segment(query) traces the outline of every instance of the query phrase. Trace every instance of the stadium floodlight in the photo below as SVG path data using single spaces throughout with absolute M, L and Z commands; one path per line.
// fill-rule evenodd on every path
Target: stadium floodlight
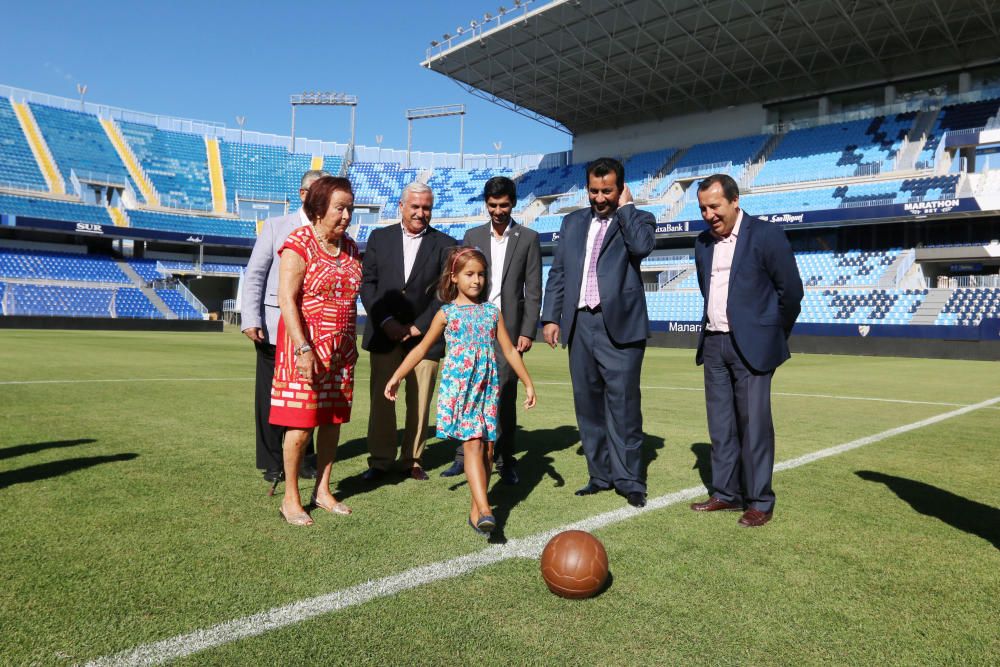
M 444 33 L 443 35 L 443 39 L 446 40 L 450 40 L 451 38 L 451 37 L 448 33 Z
M 406 118 L 408 122 L 407 153 L 406 166 L 411 168 L 412 126 L 412 121 L 424 119 L 453 116 L 458 115 L 460 119 L 459 154 L 459 168 L 464 168 L 464 116 L 466 112 L 464 104 L 446 105 L 406 109 Z
M 77 83 L 76 85 L 77 91 L 80 96 L 81 111 L 85 111 L 84 97 L 87 91 L 88 86 L 85 84 Z
M 246 117 L 242 115 L 236 115 L 235 119 L 240 128 L 240 143 L 243 144 L 243 136 L 244 126 L 246 119 Z
M 356 110 L 358 102 L 357 96 L 349 94 L 334 92 L 307 91 L 300 94 L 294 94 L 289 97 L 292 111 L 290 144 L 289 152 L 294 153 L 295 147 L 295 119 L 297 106 L 349 106 L 351 110 L 351 124 L 349 148 L 352 162 L 354 158 L 355 135 L 356 121 Z
M 476 28 L 478 24 L 476 20 L 474 20 L 474 19 L 470 21 L 470 26 L 473 30 L 474 29 Z
M 505 7 L 501 5 L 498 9 L 498 15 L 503 16 L 506 12 L 507 11 Z
M 485 12 L 487 13 L 484 13 L 484 21 L 487 22 L 488 22 L 493 18 L 489 12 Z
M 457 26 L 456 29 L 456 33 L 459 35 L 463 34 L 464 30 L 465 29 L 461 26 Z
M 435 40 L 431 40 L 430 45 L 433 47 L 437 47 L 439 44 L 439 42 Z

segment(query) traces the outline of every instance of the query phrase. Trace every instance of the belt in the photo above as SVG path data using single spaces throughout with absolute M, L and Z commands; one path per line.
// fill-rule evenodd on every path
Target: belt
M 730 331 L 723 331 L 707 330 L 707 328 L 704 332 L 705 337 L 713 336 L 726 335 L 730 335 Z

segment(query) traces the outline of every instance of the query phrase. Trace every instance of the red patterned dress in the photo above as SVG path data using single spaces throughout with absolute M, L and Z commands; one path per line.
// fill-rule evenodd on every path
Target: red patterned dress
M 307 337 L 322 371 L 309 383 L 302 382 L 295 369 L 294 346 L 286 331 L 283 318 L 279 321 L 275 371 L 271 393 L 270 423 L 295 428 L 310 428 L 325 424 L 349 422 L 353 397 L 354 367 L 358 357 L 355 330 L 357 311 L 356 302 L 362 275 L 358 247 L 348 236 L 342 237 L 340 254 L 335 257 L 322 248 L 311 225 L 299 228 L 289 235 L 279 254 L 289 251 L 297 253 L 305 260 L 306 266 L 299 303 Z

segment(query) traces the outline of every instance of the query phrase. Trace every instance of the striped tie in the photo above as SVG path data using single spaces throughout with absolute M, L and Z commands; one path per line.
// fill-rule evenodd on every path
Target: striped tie
M 591 256 L 587 272 L 586 288 L 585 293 L 585 303 L 588 308 L 595 309 L 600 303 L 600 298 L 597 273 L 597 267 L 600 251 L 610 218 L 599 218 L 599 228 L 595 237 L 591 252 Z

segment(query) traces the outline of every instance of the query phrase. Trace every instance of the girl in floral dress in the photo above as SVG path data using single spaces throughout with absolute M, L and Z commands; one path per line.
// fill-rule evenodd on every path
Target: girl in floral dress
M 489 534 L 497 525 L 487 498 L 487 482 L 492 471 L 493 447 L 496 438 L 499 383 L 493 340 L 498 341 L 508 363 L 525 386 L 526 393 L 525 408 L 532 408 L 536 401 L 533 384 L 520 356 L 509 338 L 499 310 L 495 305 L 483 302 L 488 294 L 486 257 L 475 247 L 458 247 L 452 249 L 438 285 L 438 296 L 445 305 L 439 310 L 420 344 L 409 353 L 386 385 L 385 396 L 394 402 L 401 381 L 424 357 L 428 349 L 444 334 L 447 346 L 447 356 L 442 361 L 437 410 L 437 437 L 456 439 L 463 443 L 465 472 L 472 498 L 468 524 L 479 534 Z

